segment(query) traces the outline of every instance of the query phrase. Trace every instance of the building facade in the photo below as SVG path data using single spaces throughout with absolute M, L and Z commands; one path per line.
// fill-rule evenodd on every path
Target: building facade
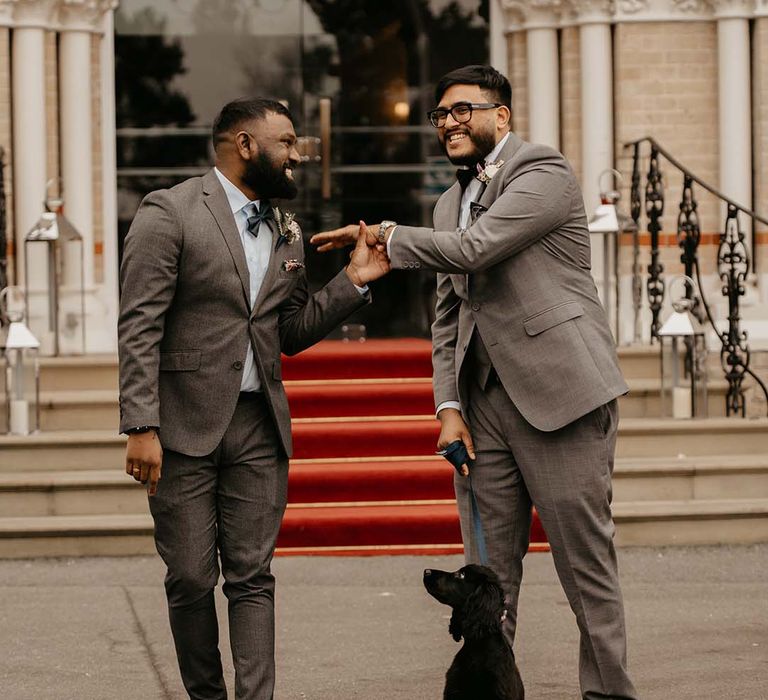
M 148 191 L 203 172 L 212 162 L 208 134 L 214 114 L 225 101 L 249 94 L 269 94 L 285 101 L 295 115 L 305 157 L 296 209 L 307 233 L 361 218 L 428 223 L 433 204 L 453 176 L 423 115 L 433 104 L 433 86 L 441 74 L 460 65 L 490 61 L 511 78 L 515 129 L 524 139 L 553 145 L 569 158 L 581 181 L 588 213 L 599 204 L 601 191 L 620 186 L 619 210 L 629 214 L 633 151 L 624 144 L 650 135 L 700 179 L 747 208 L 768 217 L 768 0 L 399 0 L 391 3 L 284 0 L 115 0 L 0 0 L 0 144 L 3 148 L 9 283 L 30 286 L 30 297 L 42 297 L 40 266 L 24 264 L 24 238 L 40 217 L 47 198 L 61 196 L 66 216 L 83 236 L 87 351 L 114 352 L 121 242 L 140 199 Z M 373 335 L 424 335 L 429 327 L 433 286 L 431 275 L 395 274 L 376 291 L 390 303 L 368 310 L 359 319 Z M 726 219 L 721 201 L 701 191 L 697 198 L 703 287 L 723 318 L 717 267 L 718 240 Z M 743 220 L 751 260 L 744 312 L 760 318 L 768 295 L 768 226 Z M 667 276 L 682 272 L 677 232 L 683 177 L 664 163 L 665 207 L 659 252 Z M 619 236 L 618 275 L 625 320 L 631 317 L 633 249 Z M 312 284 L 319 284 L 344 262 L 338 257 L 311 256 Z M 602 239 L 595 238 L 593 266 L 599 290 L 615 271 L 604 265 Z M 639 244 L 642 270 L 649 264 L 650 245 L 643 216 Z M 629 319 L 617 331 L 621 343 L 635 340 Z M 621 184 L 605 173 L 614 167 L 623 175 Z M 643 178 L 648 167 L 647 153 L 642 160 Z

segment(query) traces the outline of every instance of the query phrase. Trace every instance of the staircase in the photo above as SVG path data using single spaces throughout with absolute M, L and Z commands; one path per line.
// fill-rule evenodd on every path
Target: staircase
M 433 417 L 429 342 L 419 340 L 371 341 L 361 344 L 328 341 L 284 363 L 284 377 L 294 420 L 295 455 L 290 468 L 289 505 L 278 543 L 279 554 L 449 553 L 462 551 L 452 484 L 452 468 L 434 453 L 439 426 Z M 42 374 L 42 433 L 28 437 L 0 436 L 0 557 L 122 555 L 154 552 L 144 490 L 122 472 L 124 438 L 117 435 L 117 371 L 114 357 L 45 359 Z M 619 545 L 703 544 L 768 541 L 768 420 L 723 418 L 724 383 L 716 383 L 710 395 L 710 419 L 689 421 L 659 420 L 658 350 L 654 348 L 621 348 L 620 359 L 631 393 L 620 400 L 621 417 L 614 482 L 614 511 Z M 537 520 L 532 531 L 532 549 L 547 548 Z

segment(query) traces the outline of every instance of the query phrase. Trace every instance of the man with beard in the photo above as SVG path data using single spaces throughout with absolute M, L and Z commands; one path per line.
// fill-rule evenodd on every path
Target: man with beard
M 286 503 L 288 461 L 292 448 L 289 409 L 281 379 L 281 352 L 294 355 L 322 338 L 348 315 L 370 301 L 366 284 L 390 269 L 385 254 L 367 247 L 362 234 L 347 267 L 313 296 L 308 293 L 301 232 L 290 214 L 270 204 L 270 198 L 292 199 L 298 192 L 291 172 L 299 161 L 291 115 L 280 103 L 264 99 L 234 101 L 224 107 L 212 126 L 216 167 L 202 177 L 190 179 L 170 189 L 150 193 L 142 202 L 126 239 L 121 274 L 122 290 L 119 326 L 121 432 L 127 434 L 126 472 L 147 485 L 157 548 L 167 567 L 165 583 L 171 626 L 183 683 L 191 699 L 221 700 L 227 697 L 218 646 L 218 626 L 214 601 L 220 561 L 228 604 L 230 639 L 236 675 L 237 700 L 270 700 L 274 685 L 274 579 L 269 569 Z
M 613 542 L 614 527 L 609 503 L 617 431 L 617 397 L 628 391 L 618 365 L 614 343 L 590 273 L 590 242 L 580 187 L 567 161 L 552 148 L 526 143 L 510 130 L 511 88 L 506 78 L 489 66 L 468 66 L 445 75 L 436 86 L 437 107 L 428 114 L 448 158 L 461 168 L 458 182 L 442 195 L 434 211 L 434 229 L 398 225 L 388 220 L 367 232 L 369 246 L 387 247 L 393 269 L 426 269 L 438 272 L 436 318 L 432 327 L 434 394 L 441 427 L 438 448 L 460 439 L 472 459 L 461 468 L 469 475 L 477 499 L 489 564 L 500 576 L 508 597 L 508 615 L 504 627 L 510 644 L 514 638 L 523 558 L 528 549 L 532 504 L 536 506 L 549 540 L 558 575 L 580 628 L 580 684 L 583 698 L 635 699 L 638 697 L 626 670 L 625 620 Z M 454 480 L 468 562 L 476 562 L 481 556 L 470 507 L 470 481 L 457 475 Z M 355 240 L 356 226 L 317 235 L 311 240 L 326 251 Z

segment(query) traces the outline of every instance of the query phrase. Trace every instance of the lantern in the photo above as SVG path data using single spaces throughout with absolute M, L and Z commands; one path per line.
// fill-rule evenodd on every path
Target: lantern
M 673 312 L 662 326 L 658 333 L 661 357 L 661 392 L 662 416 L 677 418 L 701 418 L 707 416 L 707 364 L 706 333 L 693 311 L 696 302 L 695 294 L 672 300 Z M 670 293 L 675 280 L 684 279 L 693 291 L 695 288 L 694 281 L 685 275 L 674 279 L 670 285 Z
M 0 361 L 3 366 L 3 401 L 5 405 L 5 432 L 16 435 L 26 435 L 39 430 L 40 421 L 38 341 L 23 321 L 23 314 L 18 310 L 13 308 L 13 296 L 21 296 L 18 288 L 9 287 L 0 292 L 0 319 L 3 323 L 0 327 Z
M 81 235 L 63 214 L 63 200 L 48 198 L 45 203 L 46 210 L 25 237 L 25 280 L 26 320 L 42 341 L 42 350 L 47 354 L 85 354 L 85 305 L 83 240 Z

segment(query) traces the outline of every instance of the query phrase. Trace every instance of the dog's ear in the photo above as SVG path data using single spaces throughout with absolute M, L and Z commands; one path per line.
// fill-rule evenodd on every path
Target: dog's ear
M 449 624 L 449 631 L 455 642 L 460 642 L 462 638 L 463 634 L 461 615 L 456 609 L 454 609 Z
M 495 582 L 487 580 L 481 582 L 469 597 L 462 608 L 463 636 L 467 639 L 486 636 L 498 630 L 504 609 L 503 591 Z

